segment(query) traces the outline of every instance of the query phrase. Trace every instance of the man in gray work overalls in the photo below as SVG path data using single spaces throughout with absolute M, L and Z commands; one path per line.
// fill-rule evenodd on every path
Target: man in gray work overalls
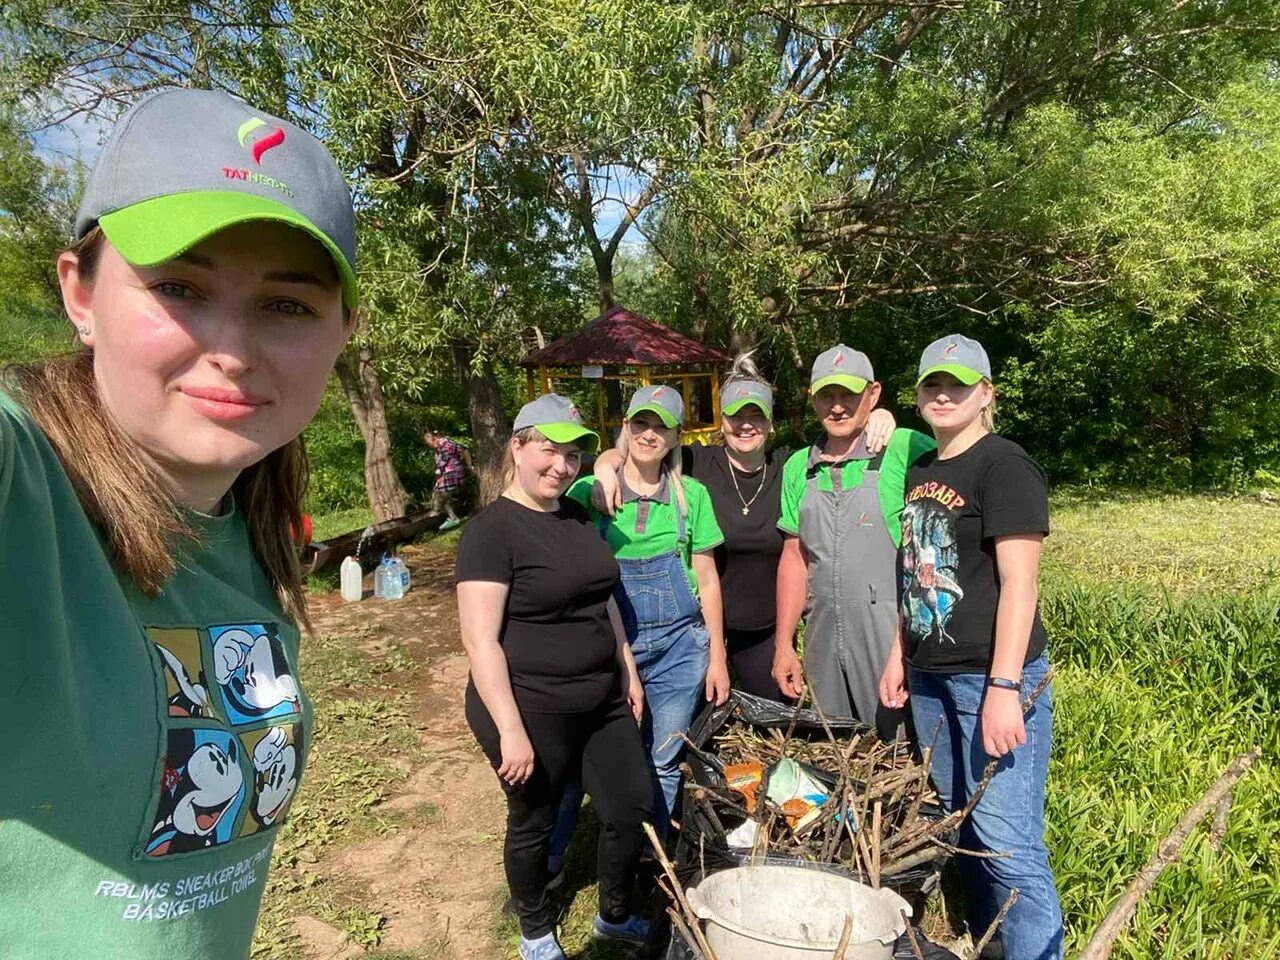
M 778 571 L 777 622 L 773 675 L 785 695 L 799 697 L 806 678 L 816 701 L 829 716 L 853 717 L 875 726 L 883 739 L 898 736 L 905 713 L 879 704 L 878 682 L 898 624 L 896 561 L 908 466 L 935 444 L 931 438 L 910 429 L 895 429 L 883 453 L 874 456 L 865 447 L 864 428 L 882 390 L 866 355 L 840 343 L 820 355 L 813 364 L 810 389 L 813 409 L 825 432 L 816 444 L 793 453 L 783 470 L 779 527 L 786 536 Z M 795 648 L 795 635 L 804 614 L 803 669 Z

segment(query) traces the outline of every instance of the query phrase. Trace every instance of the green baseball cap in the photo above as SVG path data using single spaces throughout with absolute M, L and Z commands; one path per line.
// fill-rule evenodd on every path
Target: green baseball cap
M 828 385 L 837 384 L 845 387 L 854 393 L 861 393 L 875 377 L 870 360 L 865 354 L 841 343 L 825 351 L 816 358 L 812 367 L 811 376 L 810 393 L 815 394 Z
M 513 424 L 513 433 L 528 428 L 534 428 L 549 440 L 556 443 L 575 443 L 592 453 L 597 452 L 600 446 L 600 437 L 584 425 L 581 415 L 572 401 L 553 392 L 541 396 L 523 406 L 518 413 Z
M 75 239 L 82 239 L 96 224 L 124 259 L 135 266 L 150 266 L 170 260 L 223 229 L 249 221 L 275 221 L 300 229 L 317 240 L 330 254 L 341 283 L 344 304 L 351 309 L 357 305 L 355 218 L 350 190 L 331 155 L 315 137 L 285 120 L 257 110 L 222 92 L 175 88 L 148 97 L 131 108 L 114 128 L 92 171 L 75 222 Z
M 971 386 L 983 379 L 991 379 L 991 368 L 989 359 L 983 346 L 976 340 L 956 334 L 940 338 L 929 345 L 922 353 L 918 371 L 917 386 L 932 373 L 939 372 L 949 373 L 962 383 Z
M 634 393 L 627 410 L 626 419 L 631 420 L 638 412 L 649 411 L 656 413 L 668 429 L 678 427 L 683 423 L 684 413 L 683 401 L 679 392 L 665 385 L 656 384 L 640 388 Z

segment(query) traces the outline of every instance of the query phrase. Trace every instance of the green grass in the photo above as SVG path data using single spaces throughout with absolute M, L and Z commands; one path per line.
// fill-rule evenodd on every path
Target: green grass
M 358 529 L 362 529 L 372 523 L 372 513 L 366 505 L 312 515 L 313 540 L 322 541 Z
M 1202 827 L 1140 905 L 1132 931 L 1122 936 L 1113 955 L 1118 958 L 1280 958 L 1280 776 L 1280 593 L 1173 596 L 1122 588 L 1050 583 L 1044 592 L 1043 611 L 1060 672 L 1055 691 L 1054 750 L 1048 788 L 1048 840 L 1067 918 L 1069 946 L 1079 947 L 1174 824 L 1237 754 L 1258 745 L 1264 755 L 1238 788 L 1224 841 L 1215 851 Z
M 1051 513 L 1052 534 L 1046 541 L 1044 563 L 1047 574 L 1097 584 L 1130 583 L 1174 590 L 1257 590 L 1275 582 L 1280 571 L 1280 502 L 1252 497 L 1192 495 L 1107 495 L 1091 490 L 1068 490 L 1054 496 Z

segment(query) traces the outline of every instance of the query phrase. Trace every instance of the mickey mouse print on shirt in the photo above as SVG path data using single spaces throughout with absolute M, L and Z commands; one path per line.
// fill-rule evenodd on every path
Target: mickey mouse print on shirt
M 305 750 L 299 687 L 277 625 L 259 623 L 148 630 L 165 686 L 166 739 L 152 814 L 143 832 L 140 854 L 151 857 L 188 853 L 267 831 L 283 820 L 299 782 Z

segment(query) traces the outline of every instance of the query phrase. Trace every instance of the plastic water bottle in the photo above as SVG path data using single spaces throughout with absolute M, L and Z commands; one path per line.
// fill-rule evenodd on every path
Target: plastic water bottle
M 374 575 L 374 596 L 377 598 L 386 598 L 390 559 L 387 555 L 384 555 Z
M 361 600 L 363 595 L 362 584 L 363 571 L 360 564 L 355 556 L 348 556 L 343 561 L 340 568 L 340 587 L 343 600 L 347 602 L 355 602 Z
M 403 598 L 408 586 L 408 569 L 404 562 L 397 557 L 389 559 L 385 582 L 385 599 L 396 600 Z

